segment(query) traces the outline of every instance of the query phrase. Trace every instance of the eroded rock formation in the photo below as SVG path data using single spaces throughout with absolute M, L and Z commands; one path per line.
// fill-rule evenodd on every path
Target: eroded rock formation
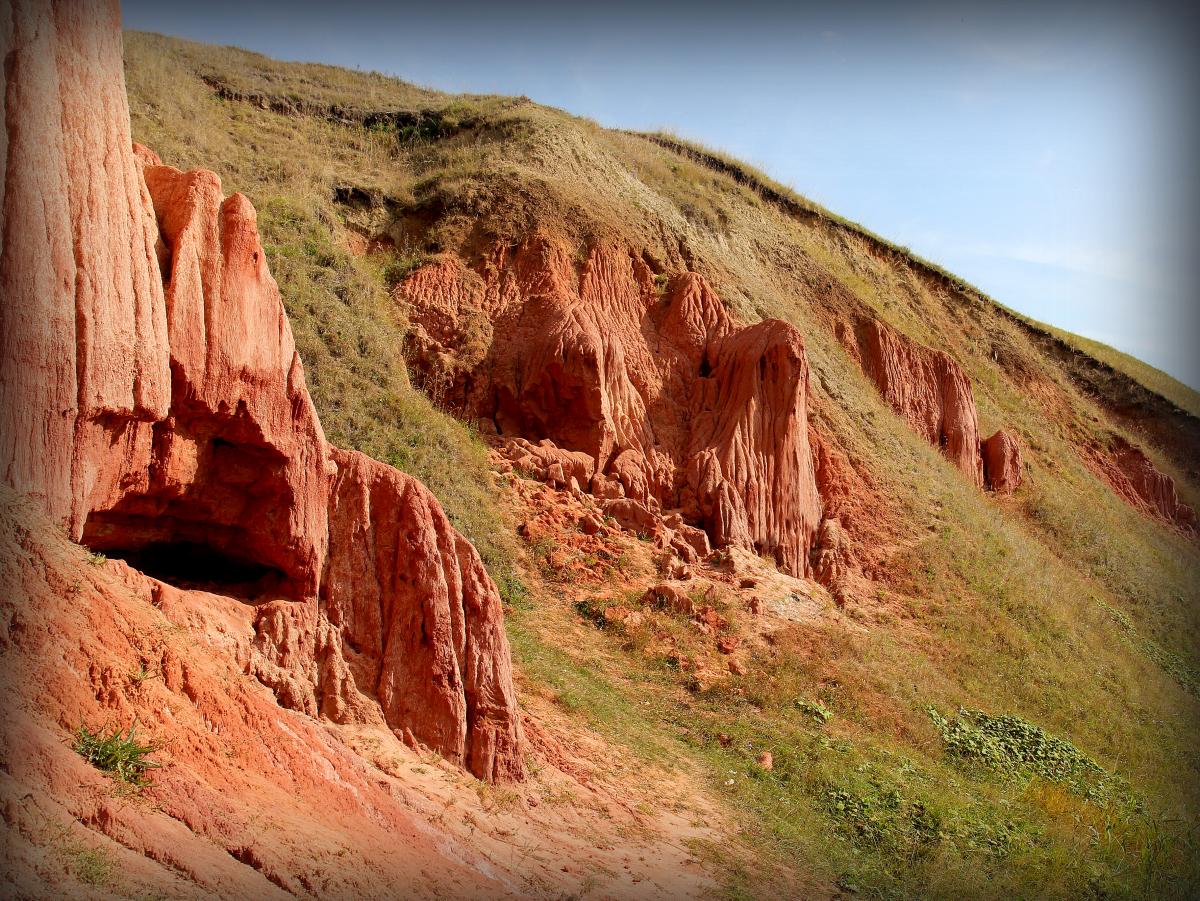
M 514 464 L 537 468 L 549 478 L 611 500 L 626 499 L 657 515 L 676 510 L 682 524 L 703 527 L 716 546 L 739 545 L 770 555 L 789 573 L 805 575 L 821 511 L 808 440 L 807 417 L 808 370 L 803 340 L 793 327 L 777 319 L 739 328 L 700 275 L 658 276 L 643 259 L 615 246 L 593 246 L 582 259 L 562 242 L 536 235 L 515 246 L 499 242 L 475 270 L 447 255 L 421 268 L 400 287 L 413 319 L 410 360 L 433 395 L 459 414 L 487 425 L 509 442 Z
M 258 611 L 260 661 L 250 666 L 287 706 L 342 721 L 380 716 L 397 734 L 440 751 L 485 778 L 521 776 L 517 713 L 500 600 L 474 549 L 450 527 L 435 498 L 416 481 L 362 456 L 328 447 L 312 404 L 283 304 L 259 242 L 253 206 L 240 194 L 225 198 L 213 172 L 178 172 L 130 143 L 116 4 L 15 2 L 6 43 L 6 140 L 4 161 L 0 405 L 4 417 L 0 461 L 5 483 L 36 499 L 78 539 L 160 577 L 272 603 Z
M 451 526 L 440 504 L 418 481 L 360 453 L 334 449 L 332 455 L 338 470 L 329 506 L 330 546 L 322 594 L 324 614 L 340 629 L 350 669 L 359 688 L 378 701 L 386 721 L 459 762 L 483 778 L 519 778 L 522 774 L 509 650 L 502 622 L 500 597 L 473 546 Z
M 981 440 L 977 411 L 970 381 L 961 366 L 944 352 L 918 344 L 877 319 L 863 317 L 852 327 L 840 321 L 835 331 L 839 340 L 897 414 L 903 417 L 914 431 L 937 448 L 977 487 L 987 487 L 1000 493 L 1011 493 L 1020 485 L 1022 464 L 1019 442 L 1012 432 L 1001 430 L 985 441 Z
M 1010 494 L 1018 488 L 1022 479 L 1023 461 L 1019 442 L 1014 434 L 1006 430 L 999 430 L 984 442 L 981 449 L 985 482 L 990 489 L 1001 494 Z
M 332 470 L 320 425 L 311 403 L 287 318 L 258 240 L 255 213 L 247 198 L 236 194 L 226 199 L 215 174 L 204 171 L 184 173 L 162 165 L 145 165 L 145 175 L 163 243 L 165 301 L 171 396 L 166 417 L 132 432 L 144 434 L 130 442 L 119 467 L 92 492 L 81 535 L 85 544 L 107 552 L 132 552 L 151 562 L 168 547 L 201 546 L 273 581 L 275 590 L 298 597 L 315 596 L 326 549 L 326 502 Z M 85 459 L 108 463 L 109 455 L 91 450 Z M 85 337 L 81 355 L 91 352 Z
M 104 3 L 49 3 L 18 0 L 8 5 L 0 41 L 5 60 L 5 133 L 3 183 L 2 263 L 0 267 L 0 417 L 0 456 L 5 481 L 20 491 L 37 495 L 47 510 L 79 536 L 94 494 L 104 494 L 124 467 L 123 455 L 144 456 L 151 438 L 147 424 L 165 418 L 170 401 L 166 313 L 155 254 L 156 234 L 149 196 L 131 156 L 119 30 L 115 9 Z
M 1123 500 L 1135 507 L 1186 532 L 1196 533 L 1198 524 L 1195 510 L 1179 499 L 1174 479 L 1157 468 L 1144 452 L 1119 436 L 1113 436 L 1108 450 L 1094 450 L 1085 454 L 1085 458 Z
M 962 368 L 946 353 L 912 342 L 878 319 L 862 319 L 853 330 L 842 326 L 837 335 L 892 408 L 907 421 L 911 428 L 943 453 L 973 484 L 983 487 L 983 476 L 978 419 L 970 382 Z

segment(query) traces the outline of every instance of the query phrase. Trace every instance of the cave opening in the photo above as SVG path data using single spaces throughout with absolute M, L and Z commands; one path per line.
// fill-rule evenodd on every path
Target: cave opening
M 165 541 L 127 550 L 109 550 L 106 555 L 119 557 L 146 574 L 162 581 L 200 586 L 205 584 L 226 585 L 248 585 L 257 584 L 272 576 L 281 577 L 281 573 L 276 569 L 248 559 L 242 559 L 201 543 L 185 541 L 173 542 Z
M 90 549 L 124 561 L 130 566 L 150 577 L 182 589 L 205 591 L 252 601 L 264 596 L 277 597 L 286 592 L 287 578 L 283 570 L 255 557 L 248 549 L 253 546 L 244 531 L 236 528 L 180 522 L 178 528 L 172 528 L 170 521 L 157 520 L 151 529 L 140 528 L 139 517 L 117 517 L 92 514 L 86 523 L 82 543 Z

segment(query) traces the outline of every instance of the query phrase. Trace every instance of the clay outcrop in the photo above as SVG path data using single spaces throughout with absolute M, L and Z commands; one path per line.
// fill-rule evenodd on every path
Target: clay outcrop
M 332 450 L 337 472 L 329 506 L 330 547 L 322 591 L 322 612 L 339 629 L 350 670 L 360 691 L 377 700 L 387 723 L 488 779 L 521 778 L 523 770 L 516 724 L 516 701 L 499 595 L 473 546 L 453 528 L 437 500 L 416 480 L 356 451 Z
M 435 498 L 414 480 L 355 453 L 329 448 L 312 405 L 284 308 L 258 238 L 254 208 L 241 194 L 225 198 L 213 172 L 178 172 L 130 143 L 117 12 L 110 3 L 18 3 L 5 41 L 8 115 L 3 216 L 0 408 L 5 416 L 0 461 L 5 481 L 67 526 L 72 537 L 164 579 L 272 603 L 260 612 L 262 678 L 287 706 L 341 720 L 378 716 L 406 739 L 436 749 L 485 778 L 520 777 L 519 726 L 499 597 L 473 548 L 451 528 Z
M 148 194 L 132 157 L 122 64 L 121 39 L 114 9 L 107 5 L 18 1 L 11 3 L 0 42 L 6 62 L 2 261 L 0 268 L 0 417 L 0 459 L 7 484 L 33 495 L 78 538 L 94 493 L 104 493 L 124 466 L 121 456 L 144 455 L 152 437 L 147 424 L 165 419 L 171 399 L 165 307 L 155 252 L 157 235 Z
M 320 425 L 311 403 L 287 318 L 258 240 L 255 213 L 247 198 L 236 194 L 226 199 L 215 174 L 204 171 L 184 173 L 162 165 L 145 165 L 145 173 L 163 246 L 166 325 L 170 372 L 170 405 L 163 419 L 134 428 L 124 458 L 91 492 L 80 538 L 98 550 L 135 555 L 149 567 L 173 548 L 203 548 L 264 581 L 261 587 L 295 597 L 315 596 L 326 551 L 326 502 L 332 470 Z M 90 450 L 84 459 L 109 464 L 110 456 Z M 85 339 L 81 354 L 91 353 Z
M 983 476 L 978 419 L 970 382 L 962 368 L 946 353 L 912 342 L 878 319 L 863 319 L 852 329 L 839 327 L 838 336 L 890 406 L 907 421 L 911 428 L 943 453 L 973 484 L 983 487 Z
M 1085 456 L 1097 471 L 1124 501 L 1154 517 L 1187 532 L 1195 533 L 1197 529 L 1197 517 L 1194 509 L 1179 499 L 1174 479 L 1157 468 L 1144 452 L 1121 437 L 1113 437 L 1109 451 L 1095 451 Z
M 838 339 L 896 413 L 905 419 L 913 431 L 937 448 L 977 487 L 987 487 L 999 493 L 1011 493 L 1020 485 L 1022 465 L 1020 446 L 1014 433 L 1001 430 L 985 441 L 981 440 L 977 411 L 969 378 L 959 364 L 944 352 L 918 344 L 877 319 L 862 318 L 852 327 L 840 321 L 835 330 Z
M 431 392 L 456 413 L 489 428 L 507 444 L 512 463 L 565 486 L 574 485 L 603 499 L 633 501 L 654 515 L 675 511 L 681 524 L 704 529 L 715 546 L 740 545 L 771 556 L 788 572 L 804 576 L 821 512 L 808 439 L 807 414 L 808 371 L 803 339 L 793 327 L 777 319 L 739 328 L 702 277 L 694 273 L 656 274 L 643 259 L 617 246 L 594 246 L 582 259 L 562 242 L 536 235 L 514 247 L 499 242 L 474 270 L 448 255 L 419 269 L 401 286 L 413 323 L 409 360 Z
M 1019 442 L 1014 434 L 1006 430 L 999 430 L 984 442 L 981 449 L 983 464 L 985 484 L 993 491 L 1000 494 L 1010 494 L 1018 488 L 1022 481 L 1023 461 Z

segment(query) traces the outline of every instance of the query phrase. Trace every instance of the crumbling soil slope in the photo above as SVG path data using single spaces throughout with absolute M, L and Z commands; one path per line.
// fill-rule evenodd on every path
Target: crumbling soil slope
M 458 414 L 485 424 L 496 436 L 540 444 L 545 441 L 572 453 L 571 462 L 550 459 L 544 466 L 566 465 L 561 478 L 608 500 L 628 499 L 652 514 L 675 510 L 690 526 L 703 528 L 716 547 L 735 545 L 769 555 L 785 570 L 797 576 L 810 572 L 809 556 L 822 512 L 807 435 L 808 370 L 802 335 L 779 319 L 739 327 L 703 278 L 693 273 L 659 273 L 625 247 L 594 247 L 580 266 L 565 243 L 535 236 L 513 249 L 499 242 L 472 272 L 451 256 L 418 269 L 400 288 L 415 325 L 410 360 L 430 391 Z
M 554 724 L 534 724 L 536 749 L 524 744 L 499 596 L 476 551 L 450 524 L 438 501 L 414 479 L 359 453 L 327 445 L 247 197 L 225 195 L 212 171 L 176 171 L 129 140 L 115 3 L 17 3 L 5 35 L 7 106 L 3 235 L 4 277 L 2 398 L 4 412 L 0 667 L 5 712 L 2 752 L 6 890 L 21 898 L 102 890 L 211 897 L 542 894 L 586 880 L 617 895 L 698 892 L 706 878 L 685 851 L 658 853 L 650 867 L 629 862 L 639 841 L 593 845 L 607 830 L 535 810 L 545 792 L 580 792 L 582 809 L 603 808 L 615 831 L 637 828 L 646 842 L 706 835 L 705 819 L 636 814 L 637 775 L 617 799 L 605 775 L 584 786 L 596 744 L 574 756 L 555 751 Z M 91 768 L 72 746 L 83 733 L 116 729 L 150 742 L 153 779 L 148 787 Z M 487 789 L 489 783 L 522 783 L 531 752 L 538 772 L 519 789 Z M 502 811 L 490 792 L 505 791 Z
M 299 647 L 331 629 L 301 620 L 309 608 L 286 601 L 257 607 L 218 593 L 180 588 L 149 578 L 119 560 L 103 560 L 70 543 L 29 501 L 0 490 L 0 764 L 0 813 L 6 838 L 1 886 L 6 897 L 343 897 L 553 897 L 591 885 L 611 897 L 691 896 L 705 892 L 709 879 L 686 848 L 689 841 L 712 841 L 724 825 L 683 773 L 666 774 L 625 760 L 598 736 L 582 733 L 535 699 L 526 726 L 537 771 L 513 788 L 490 788 L 438 755 L 411 749 L 376 715 L 338 726 L 334 709 L 306 710 L 300 694 L 280 708 L 272 683 L 313 691 L 300 666 L 316 668 Z M 138 790 L 87 764 L 70 746 L 78 726 L 135 728 L 138 740 L 153 745 L 150 786 Z M 281 674 L 274 639 L 282 636 L 293 653 Z M 276 617 L 281 629 L 263 629 L 263 620 Z

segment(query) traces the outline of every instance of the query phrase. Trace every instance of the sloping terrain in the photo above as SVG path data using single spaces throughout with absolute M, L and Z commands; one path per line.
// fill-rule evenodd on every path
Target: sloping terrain
M 614 897 L 699 893 L 709 881 L 689 851 L 689 841 L 712 841 L 721 825 L 718 813 L 698 802 L 689 777 L 632 761 L 615 767 L 603 739 L 578 729 L 537 698 L 526 697 L 526 729 L 537 765 L 524 782 L 502 787 L 477 781 L 437 754 L 411 749 L 381 722 L 338 724 L 283 708 L 254 671 L 267 665 L 265 649 L 255 636 L 255 608 L 236 597 L 170 586 L 67 542 L 51 522 L 5 488 L 0 499 L 3 533 L 2 653 L 4 710 L 0 803 L 5 828 L 4 897 L 232 898 L 333 897 L 522 897 L 599 886 Z M 131 725 L 155 748 L 151 787 L 139 790 L 91 767 L 72 748 L 71 738 L 81 724 L 97 731 Z
M 699 894 L 713 884 L 731 897 L 801 895 L 1186 897 L 1195 893 L 1200 794 L 1200 548 L 1195 537 L 1200 427 L 1189 391 L 1137 362 L 1018 317 L 948 274 L 817 207 L 744 165 L 673 137 L 620 133 L 519 98 L 451 97 L 372 74 L 276 62 L 242 51 L 129 33 L 124 50 L 133 136 L 178 170 L 206 168 L 250 199 L 325 435 L 421 479 L 479 553 L 503 599 L 530 779 L 513 789 L 467 791 L 460 771 L 415 757 L 389 729 L 280 709 L 261 685 L 251 695 L 204 645 L 252 614 L 235 599 L 209 603 L 185 589 L 164 609 L 113 596 L 115 584 L 143 579 L 115 560 L 97 567 L 37 521 L 12 531 L 98 602 L 96 617 L 121 609 L 133 636 L 186 615 L 197 671 L 244 704 L 270 704 L 299 742 L 324 742 L 340 780 L 371 779 L 396 802 L 380 834 L 450 834 L 455 850 L 422 877 L 536 894 Z M 63 704 L 41 726 L 46 757 L 71 775 L 46 782 L 38 813 L 9 813 L 41 875 L 80 876 L 78 825 L 118 840 L 127 894 L 141 887 L 152 844 L 128 839 L 94 771 L 87 810 L 73 786 L 90 772 L 62 743 L 77 718 L 143 716 L 174 743 L 177 729 L 147 715 L 175 690 L 166 678 Z M 354 808 L 323 809 L 328 774 L 287 802 L 287 821 L 332 832 L 313 845 L 382 867 L 372 844 L 346 845 Z M 210 790 L 228 777 L 200 708 L 202 770 L 169 749 L 151 792 Z M 334 889 L 288 868 L 310 840 L 266 841 L 251 867 L 297 895 Z M 114 673 L 175 670 L 134 641 L 88 650 Z M 226 867 L 242 839 L 236 810 L 218 825 Z M 402 878 L 412 840 L 379 879 Z M 68 615 L 47 601 L 35 632 Z M 254 765 L 229 746 L 230 770 Z M 182 867 L 203 888 L 200 858 Z M 470 814 L 437 816 L 440 799 Z M 30 648 L 15 621 L 10 646 Z M 554 823 L 574 824 L 557 844 Z
M 438 501 L 416 480 L 378 461 L 328 444 L 308 393 L 289 321 L 257 233 L 255 208 L 243 194 L 226 195 L 211 170 L 177 171 L 131 139 L 116 4 L 31 1 L 5 11 L 5 124 L 0 327 L 0 472 L 0 620 L 0 815 L 5 827 L 0 885 L 5 896 L 219 897 L 514 896 L 601 885 L 613 895 L 697 894 L 709 881 L 686 845 L 720 835 L 720 815 L 648 767 L 612 766 L 603 741 L 570 728 L 570 750 L 555 713 L 517 706 L 499 593 L 471 544 L 450 525 Z M 651 809 L 648 798 L 680 800 Z
M 1198 422 L 1167 377 L 1019 318 L 955 279 L 728 159 L 673 138 L 620 133 L 517 99 L 443 96 L 374 75 L 297 65 L 145 35 L 129 35 L 127 57 L 135 133 L 178 164 L 218 158 L 223 176 L 259 201 L 265 233 L 327 429 L 422 476 L 481 547 L 510 604 L 508 625 L 522 686 L 553 693 L 565 708 L 636 751 L 646 730 L 664 732 L 702 766 L 744 831 L 723 863 L 733 890 L 762 890 L 775 866 L 799 860 L 832 883 L 877 892 L 1075 895 L 1079 892 L 1186 894 L 1196 878 L 1190 829 L 1197 819 L 1197 547 L 1185 506 L 1197 504 Z M 571 418 L 572 400 L 540 420 L 532 408 L 497 424 L 491 399 L 522 370 L 500 356 L 532 352 L 507 310 L 571 310 L 579 299 L 545 307 L 547 292 L 634 308 L 688 273 L 700 275 L 739 324 L 777 317 L 802 335 L 809 371 L 807 410 L 823 513 L 843 537 L 818 544 L 818 558 L 844 578 L 784 589 L 749 575 L 723 581 L 707 566 L 671 573 L 684 594 L 709 595 L 742 642 L 731 662 L 701 619 L 641 601 L 660 576 L 597 544 L 585 519 L 531 512 L 558 503 L 515 484 L 515 518 L 526 547 L 513 577 L 511 519 L 465 499 L 482 480 L 473 439 L 442 443 L 461 464 L 410 452 L 432 434 L 462 435 L 424 400 L 480 429 L 558 448 L 502 453 L 499 466 L 565 486 L 573 466 L 560 452 L 585 452 L 594 470 L 606 458 L 578 427 L 610 421 L 620 447 L 621 418 Z M 882 328 L 906 349 L 896 360 L 943 354 L 975 425 L 962 447 L 1003 429 L 1019 448 L 1021 485 L 1011 497 L 979 489 L 928 445 L 944 442 L 945 393 L 927 394 L 919 368 L 894 392 L 862 356 L 862 328 Z M 1017 739 L 990 745 L 986 726 L 938 726 L 961 707 L 1026 722 L 1072 744 L 1129 791 L 1082 786 L 1062 768 L 1030 766 Z M 591 274 L 613 270 L 603 256 L 633 260 L 635 286 L 586 295 Z M 533 239 L 570 262 L 544 267 L 517 248 Z M 602 388 L 600 407 L 628 410 L 619 389 Z M 575 502 L 604 513 L 595 483 Z M 418 395 L 398 369 L 405 353 Z M 763 749 L 773 754 L 770 772 L 755 763 Z

